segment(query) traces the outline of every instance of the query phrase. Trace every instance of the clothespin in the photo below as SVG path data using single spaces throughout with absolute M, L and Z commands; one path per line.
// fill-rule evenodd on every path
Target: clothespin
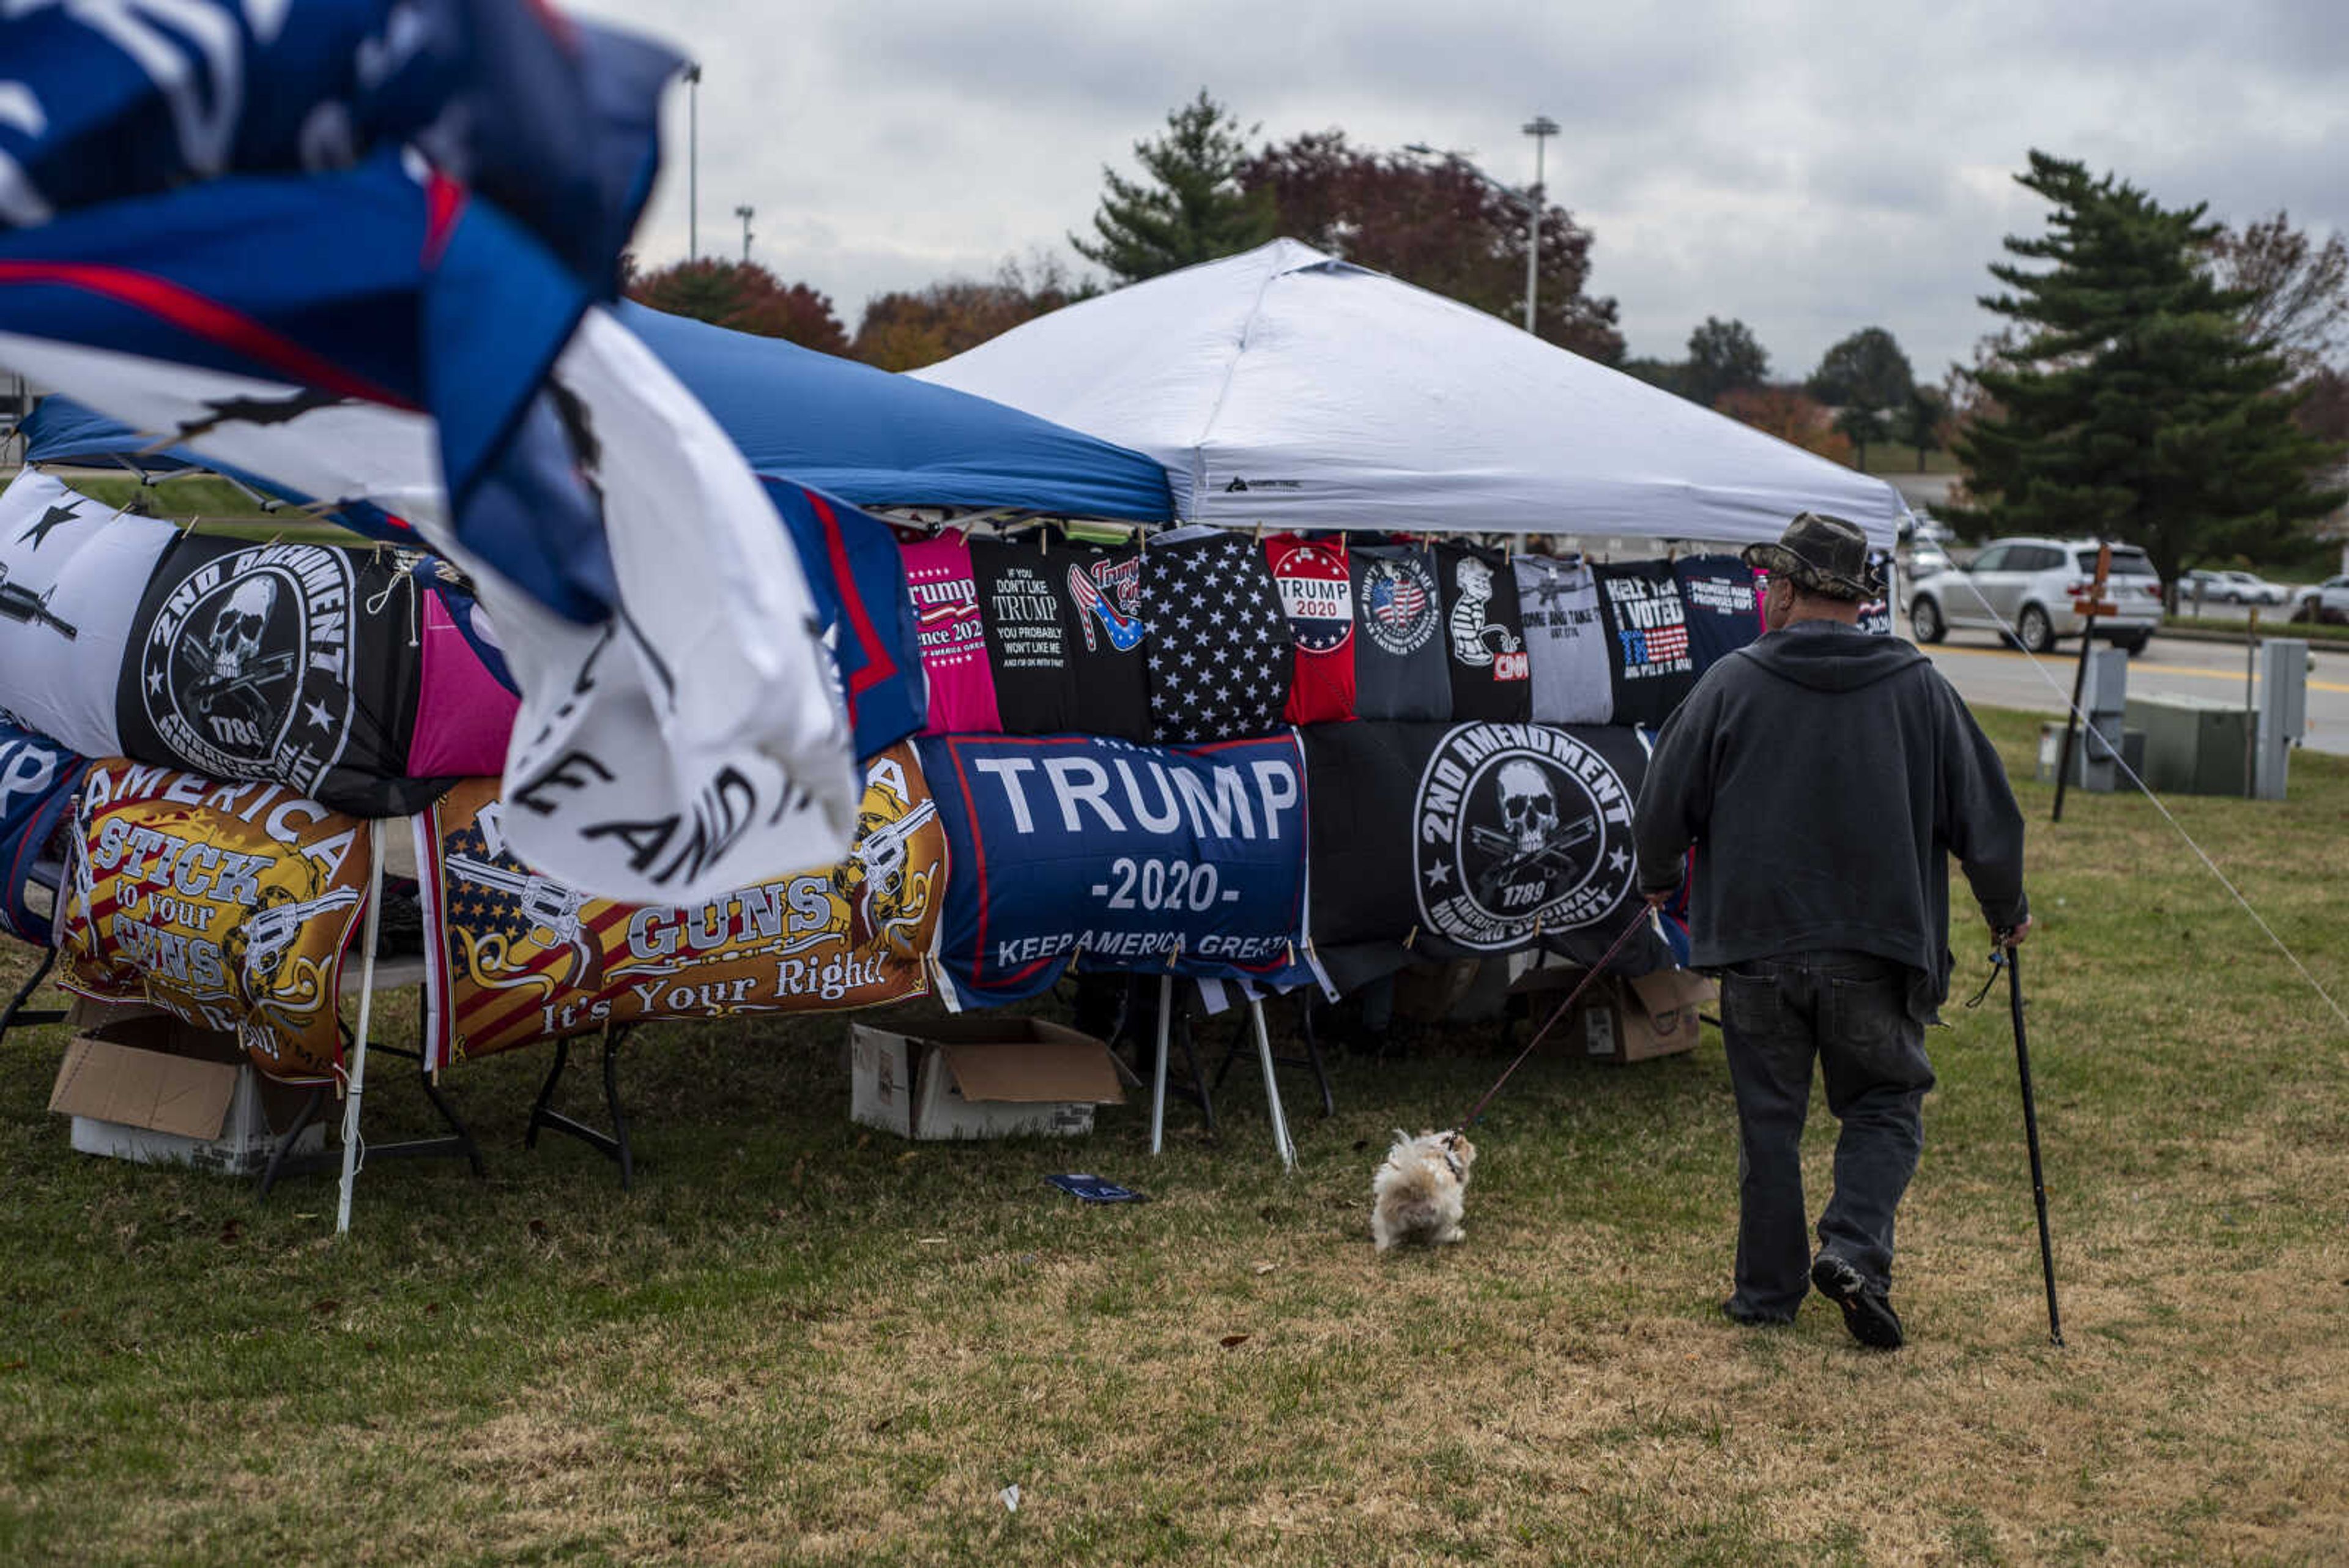
M 1407 950 L 1413 948 L 1420 927 L 1415 923 L 1406 935 L 1402 945 Z
M 1297 962 L 1295 943 L 1288 940 L 1285 944 L 1285 967 L 1293 968 Z
M 1267 524 L 1260 519 L 1255 529 L 1255 543 L 1261 546 L 1266 535 Z

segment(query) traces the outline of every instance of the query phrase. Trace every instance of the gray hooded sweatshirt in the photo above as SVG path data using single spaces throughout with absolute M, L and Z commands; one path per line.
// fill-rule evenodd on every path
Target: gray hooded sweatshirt
M 1692 966 L 1709 970 L 1758 958 L 1835 950 L 1865 951 L 1917 971 L 1911 1010 L 1927 1018 L 1946 996 L 1950 972 L 1947 855 L 1958 857 L 1986 919 L 1998 928 L 2018 925 L 2028 912 L 2022 882 L 2023 825 L 1999 757 L 1951 686 L 1910 643 L 1826 621 L 1806 621 L 1764 637 L 1715 664 L 1661 731 L 1637 805 L 1640 890 L 1667 893 L 1680 885 L 1689 847 L 1697 850 L 1691 898 Z

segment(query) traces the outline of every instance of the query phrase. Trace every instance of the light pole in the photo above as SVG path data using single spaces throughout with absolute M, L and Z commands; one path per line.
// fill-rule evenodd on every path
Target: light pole
M 737 205 L 733 212 L 742 223 L 742 261 L 746 265 L 749 261 L 752 234 L 750 223 L 755 211 L 751 205 Z
M 1523 202 L 1526 207 L 1528 229 L 1527 287 L 1524 324 L 1527 332 L 1535 331 L 1541 189 L 1538 177 L 1542 143 L 1537 140 L 1537 182 L 1523 190 L 1506 184 L 1492 177 L 1460 151 L 1436 149 L 1423 141 L 1405 144 L 1402 151 L 1422 158 L 1437 158 L 1464 171 L 1488 188 L 1510 200 Z M 1558 127 L 1544 116 L 1525 126 L 1526 133 L 1543 137 L 1557 133 Z
M 1543 183 L 1546 139 L 1559 132 L 1559 125 L 1546 116 L 1538 115 L 1522 126 L 1522 132 L 1534 138 L 1537 145 L 1537 169 L 1535 181 L 1526 192 L 1528 215 L 1526 328 L 1529 333 L 1537 332 L 1537 300 L 1539 258 L 1540 226 L 1544 191 Z
M 684 67 L 683 78 L 688 88 L 688 260 L 698 262 L 698 91 L 702 73 L 699 62 L 690 62 Z

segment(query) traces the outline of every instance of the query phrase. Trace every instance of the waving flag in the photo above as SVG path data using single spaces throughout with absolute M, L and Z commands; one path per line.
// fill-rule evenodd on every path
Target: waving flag
M 337 507 L 379 508 L 381 531 L 422 539 L 479 583 L 524 700 L 505 769 L 514 845 L 535 864 L 597 893 L 645 900 L 700 898 L 844 850 L 859 795 L 821 612 L 773 507 L 707 412 L 605 310 L 616 252 L 649 184 L 657 90 L 676 57 L 517 0 L 312 0 L 249 8 L 214 0 L 124 0 L 59 7 L 34 3 L 0 21 L 0 361 L 143 432 Z

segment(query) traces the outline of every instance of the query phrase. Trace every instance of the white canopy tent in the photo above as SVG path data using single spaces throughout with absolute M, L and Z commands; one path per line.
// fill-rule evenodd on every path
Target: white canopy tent
M 1535 337 L 1491 316 L 1287 239 L 1066 307 L 914 375 L 982 396 L 1152 455 L 1168 469 L 1177 509 L 1189 521 L 1286 527 L 1552 534 L 1745 543 L 1777 539 L 1789 517 L 1806 509 L 1847 517 L 1889 549 L 1907 509 L 1894 488 Z

